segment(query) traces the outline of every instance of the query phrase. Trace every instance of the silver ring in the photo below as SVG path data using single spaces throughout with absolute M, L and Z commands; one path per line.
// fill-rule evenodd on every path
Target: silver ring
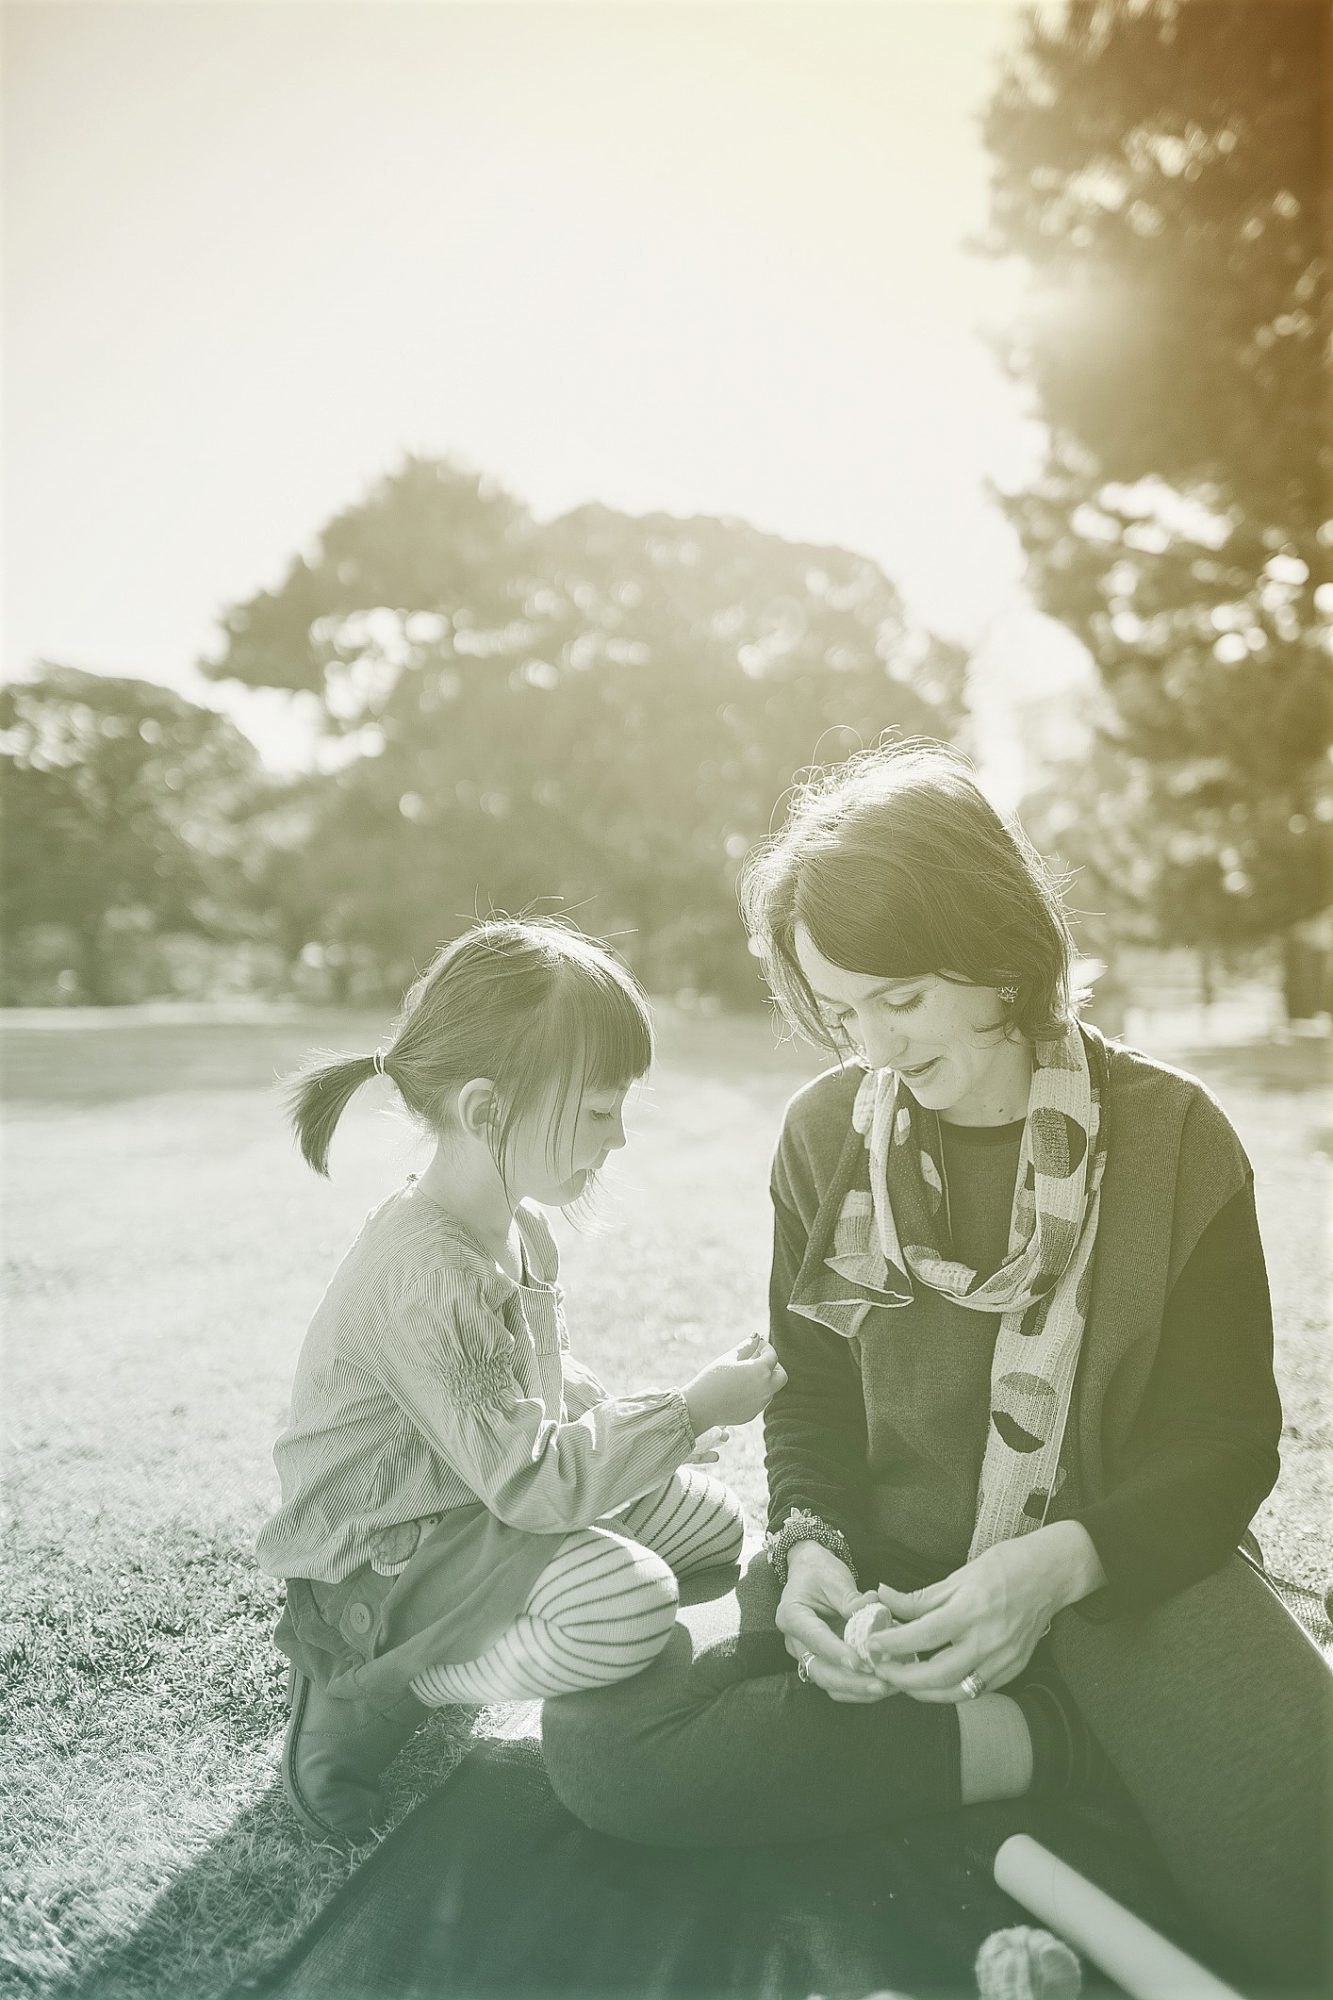
M 985 1682 L 977 1673 L 969 1673 L 961 1683 L 961 1690 L 968 1699 L 974 1699 L 985 1692 Z
M 803 1683 L 808 1683 L 810 1679 L 810 1667 L 815 1657 L 814 1653 L 808 1651 L 800 1656 L 796 1669 L 798 1678 Z

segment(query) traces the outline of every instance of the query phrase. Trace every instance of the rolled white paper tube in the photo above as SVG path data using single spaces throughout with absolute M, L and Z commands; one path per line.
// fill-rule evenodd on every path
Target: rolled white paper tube
M 1240 2000 L 1239 1994 L 1029 1835 L 1016 1834 L 1007 1838 L 996 1853 L 994 1879 L 1003 1890 L 1103 1968 L 1135 2000 Z

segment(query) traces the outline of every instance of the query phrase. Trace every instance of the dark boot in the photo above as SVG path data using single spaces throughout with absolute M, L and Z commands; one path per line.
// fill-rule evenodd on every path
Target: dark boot
M 322 1839 L 358 1840 L 367 1837 L 380 1803 L 379 1777 L 413 1734 L 428 1710 L 409 1696 L 399 1705 L 392 1720 L 365 1702 L 331 1697 L 293 1667 L 288 1681 L 289 1715 L 282 1757 L 283 1786 L 290 1804 L 308 1830 Z

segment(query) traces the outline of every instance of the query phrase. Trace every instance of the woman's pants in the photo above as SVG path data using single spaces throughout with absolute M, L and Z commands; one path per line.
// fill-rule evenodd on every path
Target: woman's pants
M 677 1579 L 739 1560 L 745 1526 L 740 1505 L 729 1489 L 694 1465 L 682 1466 L 661 1486 L 604 1521 L 566 1536 L 532 1588 L 516 1620 L 480 1656 L 463 1662 L 433 1665 L 413 1678 L 411 1690 L 426 1705 L 523 1700 L 604 1687 L 642 1671 L 670 1638 L 678 1601 Z
M 1317 1981 L 1325 1943 L 1321 1913 L 1325 1884 L 1324 1770 L 1333 1680 L 1320 1654 L 1258 1575 L 1240 1557 L 1151 1613 L 1099 1624 L 1065 1611 L 1052 1627 L 1055 1659 L 1089 1724 L 1116 1766 L 1184 1894 L 1214 1931 L 1275 1984 Z M 588 1825 L 624 1838 L 670 1846 L 771 1843 L 877 1831 L 913 1816 L 955 1807 L 959 1803 L 957 1725 L 952 1709 L 899 1696 L 871 1705 L 840 1704 L 798 1679 L 773 1622 L 779 1590 L 765 1557 L 751 1563 L 736 1594 L 682 1609 L 667 1644 L 648 1668 L 628 1684 L 547 1703 L 542 1732 L 551 1782 L 561 1800 Z
M 1239 1949 L 1275 1987 L 1297 1982 L 1322 1993 L 1333 1970 L 1333 1941 L 1330 1937 L 1330 1779 L 1333 1775 L 1333 1676 L 1321 1653 L 1256 1570 L 1240 1556 L 1148 1613 L 1095 1624 L 1067 1611 L 1053 1624 L 1052 1639 L 1058 1668 L 1138 1807 L 1181 1892 L 1215 1932 Z

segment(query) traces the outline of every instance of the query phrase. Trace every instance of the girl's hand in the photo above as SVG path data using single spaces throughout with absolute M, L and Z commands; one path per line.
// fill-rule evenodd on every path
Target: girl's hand
M 898 1623 L 869 1640 L 868 1650 L 886 1684 L 923 1702 L 957 1703 L 970 1697 L 963 1681 L 971 1675 L 989 1692 L 1005 1687 L 1025 1668 L 1055 1614 L 1105 1581 L 1091 1538 L 1078 1522 L 1061 1522 L 991 1547 L 936 1584 L 908 1594 L 881 1585 L 878 1594 Z
M 723 1427 L 717 1427 L 704 1432 L 696 1438 L 695 1447 L 685 1462 L 699 1464 L 712 1464 L 718 1461 L 720 1448 L 729 1441 L 730 1431 Z
M 774 1620 L 791 1656 L 799 1661 L 809 1656 L 805 1677 L 836 1701 L 868 1703 L 881 1700 L 896 1691 L 857 1658 L 839 1636 L 848 1616 L 864 1603 L 877 1601 L 873 1593 L 858 1593 L 854 1576 L 845 1563 L 820 1543 L 801 1542 L 790 1550 L 787 1579 Z
M 704 1368 L 684 1390 L 695 1438 L 714 1427 L 748 1423 L 760 1413 L 774 1394 L 785 1385 L 787 1378 L 770 1343 L 758 1334 Z

